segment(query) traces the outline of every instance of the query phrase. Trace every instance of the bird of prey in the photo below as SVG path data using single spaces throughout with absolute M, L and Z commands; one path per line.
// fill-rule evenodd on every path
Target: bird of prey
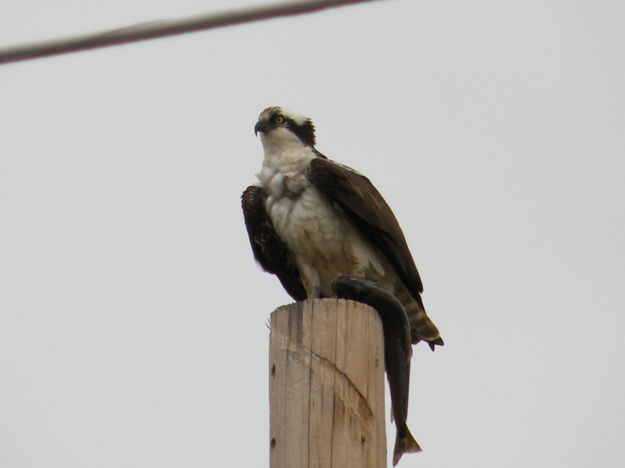
M 435 346 L 444 344 L 438 330 L 426 314 L 421 297 L 423 286 L 403 233 L 391 209 L 369 179 L 351 168 L 330 160 L 315 148 L 315 127 L 309 118 L 279 107 L 269 107 L 261 112 L 253 131 L 260 136 L 264 151 L 262 167 L 258 175 L 258 184 L 247 188 L 242 195 L 242 208 L 251 245 L 255 258 L 265 270 L 276 275 L 289 295 L 295 299 L 335 297 L 331 282 L 340 275 L 370 281 L 399 300 L 408 316 L 412 344 L 425 340 L 433 351 Z

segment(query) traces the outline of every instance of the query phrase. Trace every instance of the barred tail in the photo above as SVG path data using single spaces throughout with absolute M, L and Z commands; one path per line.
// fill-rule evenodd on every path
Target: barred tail
M 396 293 L 396 297 L 403 305 L 408 317 L 411 327 L 411 338 L 413 345 L 421 340 L 427 341 L 433 351 L 436 345 L 442 346 L 444 343 L 437 328 L 429 318 L 426 313 L 421 300 L 418 301 L 408 293 L 405 288 L 400 288 Z

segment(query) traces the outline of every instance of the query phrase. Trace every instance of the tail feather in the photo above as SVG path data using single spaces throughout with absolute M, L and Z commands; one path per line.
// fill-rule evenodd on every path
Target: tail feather
M 396 292 L 396 297 L 403 305 L 409 320 L 411 328 L 411 340 L 413 345 L 422 340 L 426 341 L 433 350 L 435 345 L 443 345 L 444 343 L 437 328 L 427 315 L 422 303 L 410 295 L 404 288 Z
M 399 428 L 397 431 L 396 438 L 393 455 L 393 466 L 396 466 L 399 461 L 401 457 L 404 453 L 409 453 L 420 452 L 421 448 L 413 437 L 406 425 L 400 430 Z
M 432 351 L 434 351 L 436 345 L 440 346 L 444 346 L 444 342 L 440 336 L 439 337 L 433 340 L 427 342 Z

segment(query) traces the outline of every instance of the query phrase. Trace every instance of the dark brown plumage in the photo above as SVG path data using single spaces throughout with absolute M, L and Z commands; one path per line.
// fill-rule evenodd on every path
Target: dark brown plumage
M 308 178 L 314 186 L 330 200 L 338 205 L 349 218 L 359 229 L 387 258 L 395 269 L 398 275 L 415 299 L 420 300 L 419 293 L 423 292 L 423 285 L 402 231 L 391 209 L 380 194 L 367 177 L 327 159 L 316 158 L 311 161 L 308 171 Z
M 263 188 L 256 186 L 249 186 L 242 195 L 241 199 L 243 213 L 251 247 L 255 258 L 265 271 L 276 275 L 285 289 L 292 298 L 299 301 L 307 299 L 307 295 L 302 283 L 299 271 L 293 260 L 291 252 L 278 236 L 265 210 L 265 194 Z

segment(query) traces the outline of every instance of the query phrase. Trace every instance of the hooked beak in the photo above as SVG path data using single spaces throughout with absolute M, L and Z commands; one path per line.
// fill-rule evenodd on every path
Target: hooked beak
M 266 120 L 261 120 L 256 123 L 254 130 L 255 135 L 257 135 L 259 131 L 260 132 L 262 133 L 266 133 L 273 128 L 271 122 Z

